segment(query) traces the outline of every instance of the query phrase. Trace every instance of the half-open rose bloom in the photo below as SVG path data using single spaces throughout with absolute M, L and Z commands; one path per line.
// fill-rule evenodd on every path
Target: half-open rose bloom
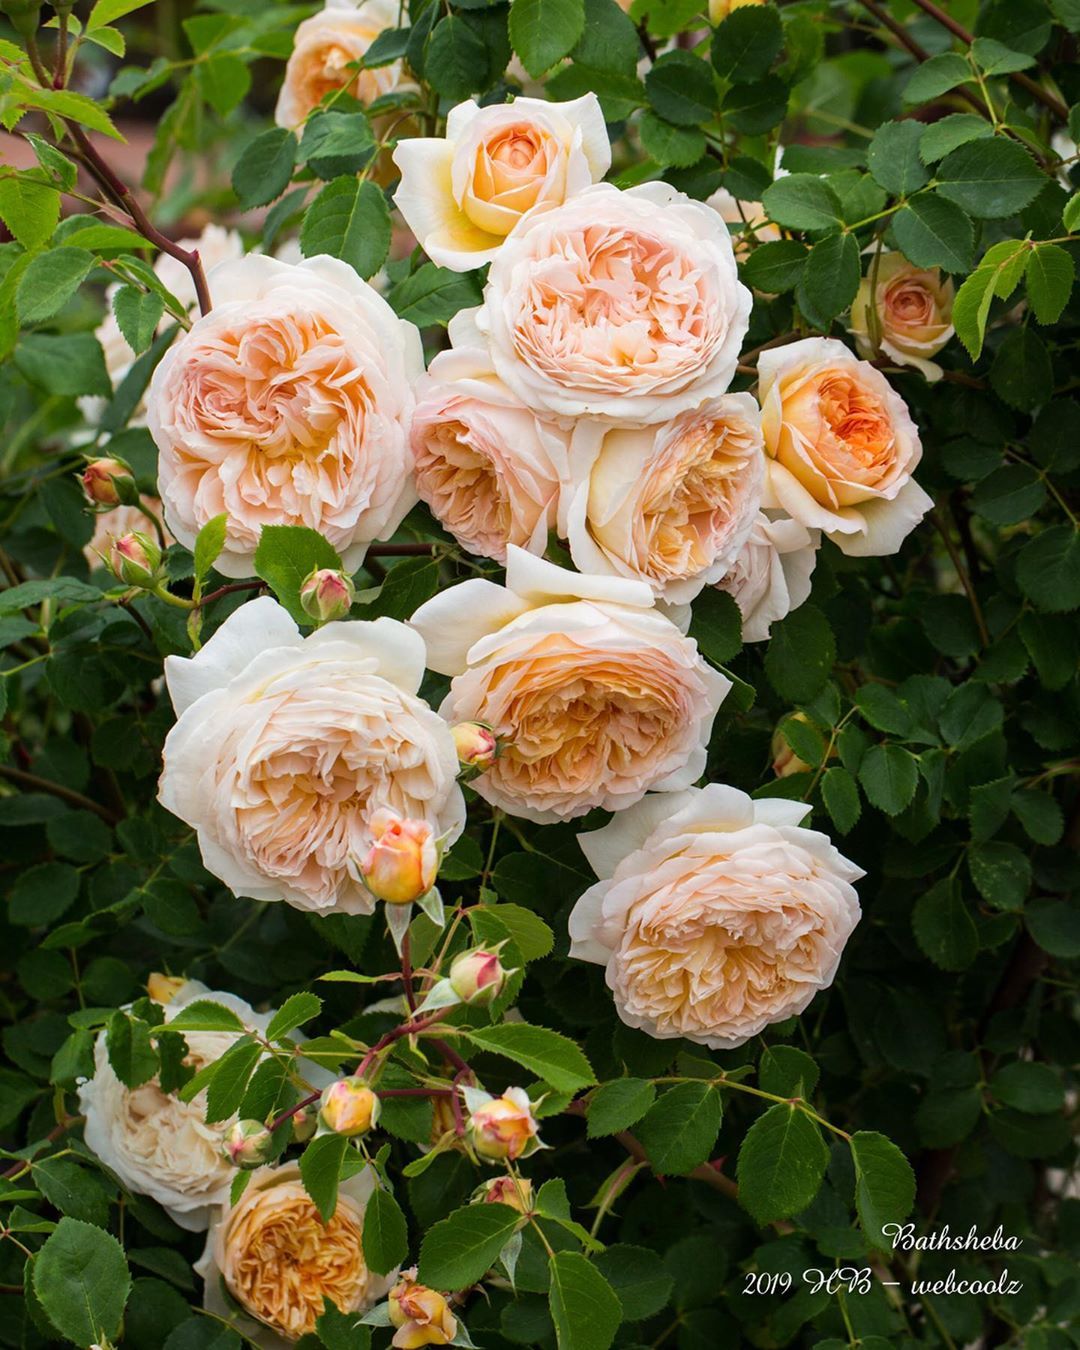
M 384 30 L 398 28 L 400 8 L 396 0 L 327 0 L 322 10 L 298 25 L 275 110 L 277 125 L 296 129 L 327 95 L 343 89 L 365 106 L 405 85 L 402 61 L 398 61 L 369 70 L 358 69 L 352 64 L 361 60 L 377 36 Z
M 611 162 L 610 144 L 598 98 L 591 93 L 570 102 L 561 103 L 525 97 L 508 104 L 480 107 L 473 101 L 462 102 L 448 113 L 445 138 L 410 138 L 399 141 L 392 157 L 403 175 L 394 200 L 422 248 L 436 264 L 462 272 L 490 263 L 506 237 L 528 211 L 541 204 L 559 204 L 605 176 Z
M 340 552 L 347 571 L 355 570 L 372 540 L 390 535 L 416 500 L 407 440 L 413 405 L 412 387 L 424 370 L 419 334 L 344 262 L 322 254 L 295 265 L 256 255 L 216 269 L 208 279 L 215 307 L 174 343 L 156 369 L 148 393 L 148 425 L 159 451 L 159 486 L 170 530 L 189 549 L 203 524 L 222 512 L 228 515 L 225 549 L 214 565 L 226 576 L 252 576 L 254 554 L 263 525 L 303 525 L 319 531 Z
M 243 1334 L 265 1350 L 283 1350 L 314 1330 L 326 1299 L 343 1312 L 361 1314 L 381 1299 L 395 1282 L 396 1271 L 380 1277 L 369 1270 L 363 1257 L 362 1236 L 365 1207 L 375 1187 L 374 1175 L 369 1167 L 340 1181 L 336 1211 L 325 1225 L 301 1182 L 298 1164 L 291 1163 L 257 1170 L 236 1205 L 224 1207 L 210 1229 L 204 1253 L 194 1269 L 204 1278 L 204 1307 L 224 1321 L 235 1322 Z M 221 1290 L 221 1283 L 244 1312 L 240 1315 Z
M 683 1037 L 718 1050 L 740 1046 L 767 1026 L 804 1011 L 818 991 L 832 983 L 846 942 L 861 915 L 853 884 L 863 873 L 837 851 L 825 834 L 799 827 L 810 806 L 780 799 L 754 800 L 735 788 L 714 784 L 670 797 L 648 797 L 598 831 L 578 836 L 580 845 L 600 880 L 580 897 L 570 917 L 571 956 L 603 965 L 619 1017 L 627 1024 L 660 1039 Z
M 820 531 L 810 530 L 780 512 L 759 512 L 749 536 L 743 545 L 732 567 L 716 584 L 734 598 L 741 612 L 743 642 L 758 642 L 767 640 L 771 625 L 804 603 L 811 591 L 811 579 L 820 542 Z
M 460 834 L 464 819 L 456 749 L 449 727 L 416 695 L 425 669 L 424 645 L 415 632 L 395 620 L 328 623 L 304 639 L 285 610 L 267 596 L 240 606 L 193 658 L 166 657 L 165 676 L 178 720 L 165 741 L 158 800 L 195 830 L 205 866 L 238 896 L 288 903 L 305 911 L 370 914 L 375 903 L 356 866 L 375 842 L 371 821 L 381 809 L 427 822 L 450 843 Z
M 872 254 L 867 276 L 863 278 L 851 308 L 850 327 L 860 353 L 868 358 L 882 353 L 898 364 L 916 367 L 931 381 L 941 380 L 942 368 L 931 360 L 948 342 L 955 331 L 952 322 L 954 287 L 951 279 L 943 278 L 939 268 L 919 269 L 897 252 L 883 252 L 876 262 Z
M 508 543 L 539 553 L 546 547 L 549 531 L 555 526 L 560 484 L 568 472 L 568 435 L 552 423 L 541 421 L 515 397 L 492 371 L 483 352 L 466 349 L 438 353 L 417 389 L 417 403 L 412 422 L 411 437 L 417 492 L 443 526 L 470 552 L 504 561 Z
M 904 402 L 877 368 L 859 359 L 838 340 L 814 337 L 760 353 L 758 367 L 763 436 L 770 463 L 764 506 L 782 509 L 808 528 L 819 528 L 849 556 L 880 556 L 894 553 L 932 505 L 932 500 L 911 476 L 922 456 L 921 438 Z
M 237 1117 L 207 1124 L 205 1091 L 188 1103 L 161 1091 L 156 1078 L 130 1089 L 119 1080 L 109 1061 L 104 1030 L 96 1038 L 94 1076 L 79 1086 L 80 1111 L 85 1115 L 85 1143 L 130 1191 L 156 1199 L 179 1225 L 193 1231 L 207 1227 L 211 1207 L 225 1203 L 236 1172 L 221 1148 Z M 246 1002 L 228 993 L 209 990 L 198 981 L 188 981 L 171 997 L 164 1010 L 166 1024 L 191 1002 L 208 999 L 236 1013 L 250 1030 L 265 1033 L 274 1012 L 256 1013 Z M 184 1032 L 189 1051 L 187 1063 L 198 1070 L 220 1058 L 236 1042 L 240 1033 L 216 1032 Z
M 492 728 L 501 743 L 498 759 L 470 784 L 480 796 L 510 813 L 542 824 L 578 816 L 597 806 L 616 811 L 640 799 L 650 788 L 671 791 L 687 787 L 703 772 L 711 724 L 731 683 L 703 660 L 695 643 L 653 607 L 652 591 L 644 583 L 623 578 L 590 576 L 570 572 L 510 546 L 505 587 L 476 578 L 451 588 L 421 606 L 411 621 L 427 642 L 429 667 L 454 678 L 440 711 L 448 721 L 476 720 Z
M 565 497 L 564 529 L 574 562 L 582 572 L 627 576 L 647 582 L 658 597 L 676 603 L 690 601 L 705 585 L 722 577 L 735 563 L 756 519 L 764 487 L 765 467 L 758 406 L 750 394 L 724 394 L 669 422 L 637 429 L 607 428 L 598 423 L 581 423 L 575 430 L 571 449 L 572 483 Z
M 449 329 L 455 347 L 487 342 L 496 372 L 519 399 L 539 414 L 570 419 L 590 415 L 628 426 L 664 421 L 726 391 L 733 376 L 751 308 L 751 293 L 739 283 L 728 228 L 715 212 L 665 184 L 654 181 L 622 192 L 608 184 L 595 184 L 556 208 L 535 207 L 507 237 L 491 266 L 482 307 L 457 314 Z

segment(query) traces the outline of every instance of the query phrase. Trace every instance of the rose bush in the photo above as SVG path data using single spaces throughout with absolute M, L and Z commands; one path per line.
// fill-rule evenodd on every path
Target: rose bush
M 332 0 L 316 5 L 0 0 L 0 872 L 5 884 L 0 1132 L 0 1345 L 15 1350 L 412 1350 L 429 1344 L 546 1350 L 895 1347 L 1060 1350 L 1080 1343 L 1077 970 L 1080 957 L 1080 413 L 1076 396 L 1080 12 L 1073 0 L 494 0 Z

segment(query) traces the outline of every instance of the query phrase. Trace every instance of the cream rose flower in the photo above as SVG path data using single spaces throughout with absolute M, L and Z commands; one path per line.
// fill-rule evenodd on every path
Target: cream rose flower
M 616 424 L 637 425 L 665 421 L 725 391 L 733 377 L 751 306 L 751 293 L 739 283 L 729 233 L 715 211 L 656 181 L 623 192 L 608 184 L 592 185 L 559 207 L 533 209 L 508 236 L 491 266 L 482 307 L 460 313 L 449 327 L 454 346 L 488 345 L 496 372 L 520 400 L 539 414 L 571 419 L 592 415 Z
M 545 549 L 549 531 L 555 527 L 560 485 L 568 472 L 568 435 L 554 424 L 541 421 L 522 405 L 492 372 L 482 353 L 466 350 L 441 352 L 434 358 L 427 377 L 419 384 L 411 434 L 417 490 L 441 524 L 470 552 L 504 561 L 508 543 L 539 553 Z
M 275 110 L 275 123 L 291 129 L 300 126 L 326 95 L 343 89 L 364 105 L 411 83 L 405 79 L 401 60 L 369 70 L 355 67 L 382 31 L 399 27 L 400 6 L 396 0 L 328 0 L 322 10 L 298 25 Z
M 514 815 L 544 824 L 578 816 L 597 806 L 616 811 L 639 800 L 650 787 L 667 791 L 685 788 L 703 772 L 714 713 L 732 686 L 700 657 L 695 643 L 653 607 L 651 590 L 640 581 L 573 574 L 510 545 L 505 588 L 477 578 L 454 587 L 424 604 L 411 621 L 427 641 L 429 667 L 454 678 L 440 711 L 449 722 L 478 721 L 489 727 L 499 739 L 500 756 L 470 784 L 481 797 Z
M 530 98 L 481 108 L 471 100 L 458 105 L 448 113 L 445 138 L 410 138 L 399 141 L 392 158 L 403 176 L 394 200 L 423 249 L 435 264 L 463 272 L 491 262 L 506 237 L 526 213 L 538 205 L 559 204 L 605 176 L 611 164 L 611 148 L 598 98 L 591 93 L 565 104 Z
M 206 1101 L 204 1092 L 188 1103 L 161 1091 L 156 1078 L 136 1088 L 127 1088 L 112 1071 L 103 1030 L 95 1040 L 95 1075 L 79 1086 L 80 1111 L 85 1115 L 85 1143 L 129 1190 L 157 1200 L 180 1226 L 193 1231 L 207 1228 L 211 1208 L 226 1202 L 236 1170 L 222 1153 L 222 1144 L 236 1117 L 211 1124 L 205 1123 Z M 252 1031 L 265 1032 L 274 1012 L 260 1014 L 232 994 L 209 990 L 198 981 L 187 981 L 163 1009 L 166 1024 L 194 1000 L 207 1000 L 222 1005 L 238 1015 Z M 189 1051 L 187 1062 L 197 1070 L 219 1059 L 237 1040 L 239 1033 L 184 1032 Z
M 764 506 L 780 508 L 808 528 L 819 528 L 850 556 L 879 556 L 894 553 L 933 503 L 911 476 L 922 455 L 919 433 L 903 400 L 875 367 L 859 359 L 840 341 L 814 337 L 760 353 L 758 366 L 763 436 L 771 464 Z
M 204 1254 L 194 1268 L 204 1279 L 204 1307 L 223 1320 L 236 1323 L 247 1338 L 266 1350 L 283 1350 L 314 1330 L 326 1300 L 345 1313 L 363 1313 L 387 1294 L 398 1272 L 379 1277 L 369 1270 L 363 1257 L 362 1236 L 365 1207 L 376 1185 L 370 1167 L 341 1181 L 336 1210 L 325 1225 L 302 1183 L 297 1163 L 257 1169 L 236 1205 L 226 1205 L 210 1229 Z M 238 1313 L 222 1293 L 222 1284 L 244 1313 Z
M 851 308 L 850 325 L 859 353 L 868 358 L 883 353 L 899 364 L 918 368 L 930 382 L 942 379 L 942 368 L 931 360 L 948 342 L 955 332 L 952 322 L 954 287 L 951 279 L 943 278 L 939 269 L 919 269 L 897 252 L 883 252 L 877 260 L 871 257 L 868 274 L 863 279 Z
M 449 727 L 416 696 L 424 671 L 424 646 L 414 631 L 393 620 L 329 623 L 304 639 L 284 609 L 270 599 L 261 597 L 235 611 L 194 658 L 166 657 L 165 676 L 178 720 L 165 741 L 158 800 L 196 831 L 205 866 L 236 894 L 318 912 L 371 913 L 375 901 L 360 877 L 358 865 L 374 841 L 371 819 L 383 807 L 400 816 L 427 821 L 438 834 L 455 840 L 465 821 L 456 750 Z
M 799 826 L 810 808 L 802 803 L 778 799 L 755 800 L 733 788 L 716 784 L 670 797 L 648 797 L 598 831 L 578 836 L 581 847 L 601 880 L 582 895 L 570 916 L 571 956 L 603 965 L 621 1020 L 659 1039 L 683 1037 L 718 1050 L 740 1046 L 767 1026 L 804 1011 L 818 991 L 832 983 L 847 939 L 861 916 L 853 882 L 864 874 L 819 833 Z
M 228 517 L 225 548 L 215 565 L 225 576 L 250 576 L 262 526 L 269 524 L 305 525 L 319 531 L 337 548 L 350 572 L 360 564 L 370 541 L 391 534 L 415 501 L 407 439 L 413 404 L 412 386 L 424 371 L 419 334 L 345 263 L 322 254 L 294 266 L 259 255 L 217 268 L 209 278 L 215 308 L 174 343 L 155 371 L 148 394 L 148 426 L 159 450 L 159 486 L 170 530 L 189 549 L 202 525 L 223 511 Z
M 584 572 L 628 576 L 647 582 L 659 598 L 675 603 L 688 602 L 708 583 L 717 581 L 733 566 L 753 526 L 764 489 L 765 467 L 758 406 L 750 394 L 729 394 L 710 401 L 668 423 L 636 429 L 609 429 L 585 422 L 575 429 L 571 453 L 573 483 L 565 495 L 566 509 L 564 528 L 574 562 Z
M 743 642 L 759 642 L 768 639 L 771 625 L 799 607 L 809 596 L 820 536 L 819 530 L 808 530 L 798 522 L 780 513 L 759 512 L 752 529 L 730 570 L 715 584 L 734 598 L 741 612 Z

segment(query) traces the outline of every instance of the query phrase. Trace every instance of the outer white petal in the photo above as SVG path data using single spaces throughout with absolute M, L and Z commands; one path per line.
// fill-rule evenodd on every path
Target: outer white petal
M 812 809 L 810 804 L 783 798 L 760 798 L 753 801 L 754 822 L 776 827 L 787 826 L 796 827 L 800 826 Z
M 417 240 L 434 263 L 456 271 L 468 271 L 490 261 L 502 240 L 475 226 L 457 205 L 452 188 L 453 141 L 448 138 L 409 138 L 398 142 L 392 158 L 403 175 L 394 200 Z
M 509 590 L 487 580 L 474 578 L 450 588 L 426 602 L 415 612 L 409 622 L 425 641 L 428 668 L 446 675 L 458 675 L 468 667 L 468 651 L 481 639 L 527 611 L 528 606 Z
M 801 524 L 810 528 L 817 528 L 828 534 L 857 533 L 862 529 L 861 514 L 866 504 L 832 510 L 821 505 L 793 474 L 776 460 L 770 458 L 767 467 L 766 488 L 762 506 L 769 509 L 781 508 Z
M 269 597 L 261 597 L 244 604 L 230 615 L 199 652 L 190 658 L 167 656 L 164 663 L 165 679 L 174 709 L 179 716 L 204 694 L 224 687 L 258 655 L 273 647 L 301 647 L 302 642 L 297 625 L 277 601 Z
M 627 578 L 574 573 L 512 545 L 507 550 L 507 587 L 533 607 L 574 599 L 595 600 L 638 608 L 653 609 L 653 593 L 647 583 Z
M 864 521 L 864 532 L 859 534 L 843 533 L 828 533 L 830 537 L 847 556 L 888 556 L 897 552 L 905 539 L 933 506 L 933 499 L 911 478 L 892 501 L 878 499 L 859 504 L 857 509 Z
M 545 108 L 558 111 L 568 122 L 580 129 L 582 149 L 589 166 L 594 182 L 602 179 L 611 167 L 611 146 L 601 106 L 596 94 L 589 92 L 578 99 L 558 104 L 544 103 Z M 518 106 L 525 100 L 517 100 Z
M 650 793 L 634 805 L 616 814 L 608 824 L 597 830 L 578 834 L 579 846 L 600 880 L 611 879 L 620 862 L 630 854 L 639 850 L 662 823 L 692 804 L 697 794 L 691 790 L 677 794 L 660 794 Z
M 608 887 L 607 881 L 601 881 L 587 889 L 576 902 L 568 920 L 568 932 L 571 940 L 569 954 L 572 958 L 604 965 L 610 955 L 610 948 L 597 936 L 601 932 L 603 903 Z M 579 841 L 589 836 L 579 836 Z
M 305 654 L 316 655 L 332 643 L 346 643 L 355 650 L 356 656 L 369 656 L 377 662 L 376 673 L 411 695 L 418 691 L 426 666 L 424 643 L 418 632 L 399 621 L 384 616 L 372 621 L 341 621 L 327 624 L 308 637 L 305 644 Z

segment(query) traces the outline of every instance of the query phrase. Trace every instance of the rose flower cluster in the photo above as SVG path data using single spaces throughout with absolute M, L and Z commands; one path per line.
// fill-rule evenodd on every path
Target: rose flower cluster
M 159 496 L 170 537 L 190 549 L 204 526 L 223 516 L 222 575 L 250 579 L 264 527 L 307 525 L 338 550 L 345 572 L 317 571 L 301 591 L 309 632 L 268 596 L 242 603 L 191 658 L 169 656 L 165 676 L 177 719 L 165 743 L 159 802 L 194 830 L 205 866 L 237 896 L 285 903 L 315 915 L 384 913 L 399 942 L 414 902 L 439 922 L 438 863 L 466 823 L 462 781 L 495 810 L 542 825 L 612 811 L 611 823 L 579 836 L 596 877 L 570 917 L 571 956 L 602 965 L 620 1018 L 650 1035 L 730 1049 L 802 1010 L 832 980 L 860 913 L 853 884 L 861 874 L 790 800 L 759 800 L 702 779 L 715 716 L 732 686 L 688 637 L 689 604 L 707 586 L 733 595 L 749 642 L 806 599 L 822 535 L 850 556 L 893 554 L 931 504 L 913 477 L 922 453 L 915 423 L 881 371 L 840 341 L 811 337 L 757 352 L 754 390 L 733 392 L 755 296 L 740 282 L 730 228 L 721 210 L 657 181 L 623 191 L 605 182 L 612 154 L 598 99 L 591 94 L 570 102 L 463 103 L 448 114 L 445 136 L 398 141 L 396 205 L 429 259 L 456 272 L 489 266 L 479 307 L 459 313 L 426 371 L 419 333 L 342 260 L 226 256 L 208 275 L 213 308 L 177 336 L 152 376 L 144 416 L 159 453 Z M 204 1122 L 202 1103 L 118 1083 L 99 1044 L 95 1077 L 83 1087 L 87 1142 L 130 1188 L 155 1196 L 186 1226 L 211 1227 L 202 1266 L 211 1311 L 242 1307 L 264 1345 L 290 1344 L 312 1330 L 326 1298 L 348 1313 L 369 1309 L 384 1296 L 396 1346 L 450 1343 L 458 1325 L 444 1298 L 405 1275 L 376 1276 L 364 1265 L 363 1210 L 377 1181 L 370 1168 L 343 1182 L 335 1213 L 324 1224 L 292 1163 L 276 1165 L 262 1122 Z M 352 580 L 372 542 L 390 538 L 419 500 L 466 553 L 505 567 L 503 582 L 477 576 L 435 595 L 410 620 L 350 620 Z M 400 62 L 360 71 L 354 64 L 397 10 L 334 4 L 301 24 L 276 115 L 295 128 L 331 89 L 346 89 L 366 104 L 406 79 Z M 859 352 L 910 362 L 932 376 L 931 358 L 949 336 L 950 289 L 889 254 L 852 315 Z M 510 1168 L 542 1145 L 529 1096 L 513 1085 L 500 1097 L 466 1086 L 461 1131 L 475 1158 Z M 377 1127 L 379 1102 L 362 1073 L 330 1084 L 310 1065 L 321 1129 L 357 1137 Z M 490 998 L 506 979 L 496 950 L 462 957 L 428 995 L 431 1007 Z M 85 483 L 99 509 L 149 510 L 121 493 L 122 465 Z M 229 1004 L 253 1032 L 266 1020 L 227 995 L 185 989 L 165 1003 L 166 1021 L 196 996 Z M 223 1054 L 236 1037 L 205 1032 L 187 1040 L 195 1068 Z M 485 1198 L 527 1210 L 529 1183 L 510 1171 Z M 419 695 L 426 670 L 450 679 L 438 710 Z M 564 542 L 575 570 L 545 558 L 552 534 Z M 236 1165 L 257 1169 L 239 1196 L 230 1191 Z M 120 539 L 117 568 L 143 556 Z

